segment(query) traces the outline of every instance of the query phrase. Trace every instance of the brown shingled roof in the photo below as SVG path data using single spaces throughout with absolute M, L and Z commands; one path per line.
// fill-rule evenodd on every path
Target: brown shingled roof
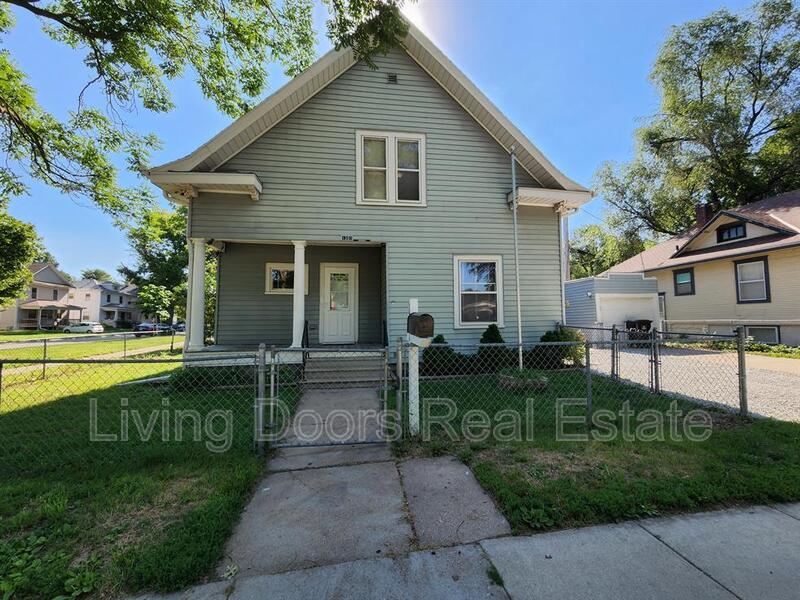
M 693 251 L 688 251 L 676 256 L 677 251 L 682 248 L 704 228 L 696 226 L 631 258 L 612 267 L 607 272 L 613 273 L 641 272 L 686 265 L 764 251 L 800 245 L 800 190 L 794 190 L 740 207 L 719 212 L 757 222 L 776 230 L 776 234 L 728 244 L 723 247 L 711 247 Z M 717 213 L 709 222 L 713 221 L 721 213 Z

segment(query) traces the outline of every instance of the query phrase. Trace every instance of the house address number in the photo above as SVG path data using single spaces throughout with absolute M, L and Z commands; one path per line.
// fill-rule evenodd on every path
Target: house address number
M 342 241 L 353 241 L 353 239 L 354 239 L 352 235 L 342 235 L 341 238 Z

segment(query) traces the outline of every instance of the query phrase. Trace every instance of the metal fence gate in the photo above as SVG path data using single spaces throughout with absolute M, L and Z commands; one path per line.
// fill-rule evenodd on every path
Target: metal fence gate
M 259 348 L 258 389 L 256 404 L 256 429 L 264 433 L 261 437 L 273 448 L 305 447 L 380 443 L 385 441 L 389 418 L 387 409 L 390 395 L 389 358 L 387 348 L 316 347 L 310 348 L 271 349 Z M 258 447 L 263 450 L 263 442 Z

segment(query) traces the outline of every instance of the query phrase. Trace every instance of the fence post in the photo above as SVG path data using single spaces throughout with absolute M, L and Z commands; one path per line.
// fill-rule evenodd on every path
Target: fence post
M 414 344 L 409 344 L 408 350 L 409 372 L 408 407 L 409 433 L 413 436 L 419 434 L 420 420 L 420 416 L 419 412 L 420 406 L 419 377 L 419 347 Z
M 611 375 L 612 379 L 618 379 L 619 375 L 618 360 L 618 332 L 616 324 L 612 325 L 611 337 L 612 343 L 611 348 L 612 352 L 611 359 Z
M 653 328 L 651 331 L 651 353 L 653 364 L 653 381 L 654 393 L 659 394 L 661 393 L 660 378 L 660 349 L 657 329 Z
M 269 426 L 271 431 L 275 431 L 275 414 L 276 392 L 276 361 L 277 357 L 276 348 L 273 344 L 270 349 L 270 405 Z
M 746 340 L 745 329 L 742 325 L 737 328 L 737 343 L 738 365 L 739 398 L 740 412 L 742 416 L 749 416 L 747 388 L 746 355 Z
M 396 406 L 395 408 L 399 419 L 399 423 L 403 437 L 405 437 L 405 421 L 403 411 L 403 396 L 404 392 L 403 383 L 404 374 L 403 365 L 403 338 L 399 336 L 397 340 L 396 363 L 396 367 L 398 383 L 396 394 Z
M 4 363 L 0 360 L 0 407 L 2 407 L 2 392 L 3 388 L 2 384 L 3 378 L 3 367 Z
M 587 403 L 587 408 L 586 423 L 588 429 L 591 425 L 591 420 L 593 412 L 593 394 L 592 385 L 591 362 L 591 357 L 590 350 L 591 346 L 589 341 L 585 341 L 584 345 L 585 351 L 585 358 L 584 356 L 585 364 L 586 385 Z
M 266 363 L 266 351 L 265 344 L 261 343 L 258 348 L 257 357 L 257 395 L 256 400 L 255 439 L 255 443 L 258 454 L 264 454 L 264 411 L 265 389 Z
M 48 355 L 48 342 L 47 338 L 43 338 L 43 352 L 42 375 L 43 381 L 46 377 L 46 362 Z

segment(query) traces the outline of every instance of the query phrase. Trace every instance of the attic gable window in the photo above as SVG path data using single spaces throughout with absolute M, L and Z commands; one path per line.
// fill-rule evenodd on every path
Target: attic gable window
M 400 133 L 365 131 L 356 131 L 357 184 L 356 203 L 372 205 L 415 206 L 426 206 L 426 196 L 425 138 L 424 134 Z
M 746 237 L 746 225 L 742 222 L 738 222 L 720 226 L 717 230 L 717 242 L 720 243 L 741 239 Z

